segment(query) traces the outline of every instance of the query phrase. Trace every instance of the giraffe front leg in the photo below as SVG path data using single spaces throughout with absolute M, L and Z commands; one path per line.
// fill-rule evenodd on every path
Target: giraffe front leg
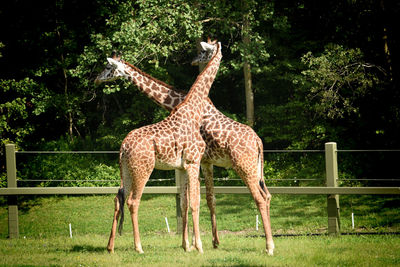
M 195 166 L 194 164 L 187 167 L 188 176 L 189 182 L 189 192 L 190 206 L 192 214 L 193 224 L 193 234 L 194 242 L 193 240 L 194 248 L 197 249 L 200 253 L 204 253 L 203 252 L 202 244 L 200 236 L 199 218 L 200 198 L 200 190 L 199 169 L 199 165 Z
M 140 241 L 139 226 L 138 217 L 138 213 L 139 209 L 140 199 L 134 198 L 130 195 L 127 202 L 130 213 L 131 213 L 133 230 L 133 236 L 135 244 L 135 250 L 141 254 L 145 252 L 143 250 L 142 248 L 142 244 Z
M 140 197 L 139 197 L 131 192 L 131 193 L 128 198 L 127 203 L 131 215 L 133 230 L 134 240 L 135 250 L 140 254 L 144 253 L 141 243 L 139 231 L 138 218 L 138 212 L 140 201 Z
M 213 165 L 209 164 L 202 164 L 201 166 L 203 174 L 205 177 L 206 197 L 208 208 L 209 208 L 212 227 L 212 234 L 213 238 L 212 240 L 213 246 L 214 248 L 218 248 L 219 243 L 219 239 L 216 220 L 216 200 L 214 191 L 213 174 Z
M 181 201 L 180 206 L 181 210 L 182 222 L 182 248 L 187 252 L 191 251 L 190 250 L 188 234 L 188 208 L 189 204 L 188 195 L 188 191 L 187 176 L 186 172 L 180 170 L 181 174 L 179 175 L 183 175 L 184 179 L 181 180 L 181 190 L 180 195 Z

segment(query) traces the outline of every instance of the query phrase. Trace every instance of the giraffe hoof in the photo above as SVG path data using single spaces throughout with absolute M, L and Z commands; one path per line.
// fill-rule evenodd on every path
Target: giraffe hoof
M 213 248 L 216 249 L 218 248 L 219 244 L 219 242 L 217 241 L 213 241 Z
M 144 254 L 144 252 L 141 246 L 139 246 L 134 249 L 140 254 Z
M 269 256 L 273 256 L 273 251 L 275 247 L 274 243 L 272 242 L 267 242 L 267 245 L 266 252 Z
M 202 247 L 199 247 L 191 246 L 190 250 L 196 250 L 200 253 L 203 254 L 203 250 Z
M 112 248 L 107 247 L 108 252 L 111 254 L 115 253 L 114 252 L 114 249 Z

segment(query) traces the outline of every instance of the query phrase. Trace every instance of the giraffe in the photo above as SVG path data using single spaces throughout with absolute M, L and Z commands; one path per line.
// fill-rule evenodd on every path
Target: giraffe
M 201 167 L 205 180 L 207 205 L 209 206 L 212 227 L 213 247 L 217 248 L 219 244 L 219 239 L 216 220 L 216 202 L 214 190 L 213 175 L 213 166 L 228 168 L 232 167 L 238 174 L 250 190 L 253 198 L 256 203 L 262 218 L 266 240 L 266 251 L 269 255 L 273 255 L 274 245 L 271 228 L 270 219 L 270 207 L 271 195 L 264 183 L 263 172 L 263 146 L 261 140 L 251 127 L 235 121 L 226 116 L 215 107 L 209 98 L 206 98 L 203 116 L 200 131 L 203 138 L 206 143 L 206 149 L 201 162 Z M 105 68 L 98 76 L 95 81 L 98 84 L 105 82 L 112 81 L 120 77 L 127 78 L 138 87 L 139 90 L 160 106 L 169 111 L 184 100 L 186 93 L 171 86 L 153 77 L 142 71 L 133 65 L 123 60 L 113 52 L 114 64 L 110 63 Z M 202 51 L 197 60 L 193 60 L 192 64 L 204 63 L 207 59 L 202 59 L 207 51 Z
M 204 153 L 206 145 L 200 134 L 200 127 L 205 100 L 217 73 L 222 56 L 220 43 L 213 45 L 202 43 L 205 48 L 213 51 L 212 57 L 205 69 L 199 75 L 184 100 L 172 110 L 170 115 L 162 121 L 155 124 L 145 126 L 130 132 L 122 142 L 120 150 L 120 166 L 121 186 L 114 201 L 114 214 L 111 232 L 107 248 L 110 253 L 114 252 L 114 243 L 118 219 L 121 214 L 120 231 L 122 226 L 123 214 L 123 201 L 127 195 L 127 204 L 131 215 L 134 237 L 135 250 L 140 253 L 144 253 L 140 240 L 138 220 L 138 210 L 143 190 L 154 168 L 165 170 L 177 169 L 185 177 L 181 197 L 182 223 L 183 227 L 182 246 L 185 251 L 190 251 L 188 236 L 188 217 L 189 199 L 193 223 L 193 247 L 203 254 L 202 243 L 200 238 L 199 221 L 200 189 L 199 171 L 201 159 Z M 108 58 L 109 62 L 117 64 L 114 59 Z

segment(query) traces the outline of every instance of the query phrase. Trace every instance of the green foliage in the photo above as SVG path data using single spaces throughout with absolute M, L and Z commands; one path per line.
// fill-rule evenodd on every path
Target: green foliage
M 0 52 L 1 50 L 4 46 L 4 45 L 1 41 L 0 44 Z M 0 53 L 0 59 L 2 56 L 1 51 Z
M 79 64 L 76 69 L 72 70 L 71 74 L 84 80 L 84 84 L 87 85 L 92 81 L 88 80 L 96 62 L 104 62 L 106 56 L 109 56 L 112 50 L 117 50 L 123 53 L 123 58 L 128 61 L 136 65 L 147 64 L 155 65 L 156 69 L 158 68 L 162 59 L 166 59 L 172 56 L 177 56 L 188 49 L 193 49 L 194 43 L 189 41 L 200 37 L 202 33 L 202 29 L 201 24 L 197 23 L 198 17 L 198 11 L 186 1 L 175 1 L 173 4 L 168 1 L 158 1 L 137 1 L 134 7 L 131 2 L 121 3 L 116 13 L 111 13 L 107 23 L 108 31 L 91 35 L 92 43 L 84 48 L 85 50 L 78 60 Z
M 308 52 L 302 58 L 302 62 L 308 67 L 302 73 L 311 85 L 310 91 L 308 96 L 311 102 L 313 102 L 316 113 L 320 116 L 332 119 L 339 118 L 343 118 L 345 114 L 358 113 L 358 108 L 354 102 L 361 97 L 365 96 L 368 91 L 379 82 L 378 76 L 367 69 L 375 67 L 368 63 L 364 62 L 364 56 L 360 49 L 347 49 L 342 46 L 334 44 L 326 45 L 323 53 L 319 57 L 314 56 L 312 52 Z
M 33 133 L 35 126 L 31 121 L 34 118 L 45 112 L 49 105 L 50 99 L 50 94 L 46 88 L 42 85 L 29 78 L 18 81 L 14 80 L 0 80 L 0 89 L 3 96 L 0 103 L 0 134 L 1 146 L 10 142 L 20 145 L 26 137 Z
M 272 153 L 266 152 L 264 158 L 265 158 L 264 169 L 264 175 L 266 179 L 267 186 L 325 186 L 325 161 L 322 153 Z
M 119 171 L 117 156 L 119 154 L 114 154 L 114 161 L 109 157 L 107 161 L 104 156 L 99 156 L 88 154 L 50 154 L 46 155 L 27 155 L 20 160 L 19 167 L 18 176 L 21 181 L 19 182 L 21 186 L 118 186 L 120 182 Z
M 0 173 L 0 188 L 4 188 L 7 187 L 7 176 L 5 172 L 1 172 L 3 173 Z
M 262 112 L 265 122 L 260 127 L 259 131 L 260 135 L 264 136 L 265 143 L 273 144 L 277 146 L 285 147 L 289 146 L 288 140 L 301 140 L 305 134 L 305 132 L 310 126 L 307 121 L 308 117 L 303 103 L 298 101 L 292 101 L 288 103 L 280 105 L 265 105 L 258 109 Z
M 397 39 L 391 21 L 398 17 L 398 3 L 384 1 L 385 10 L 371 1 L 258 1 L 169 1 L 165 0 L 135 1 L 120 0 L 106 1 L 68 1 L 56 0 L 52 6 L 45 2 L 12 1 L 0 18 L 0 25 L 7 25 L 0 41 L 0 138 L 2 143 L 13 142 L 26 150 L 41 150 L 56 139 L 50 149 L 79 150 L 84 146 L 90 150 L 117 150 L 125 135 L 133 129 L 162 120 L 168 113 L 150 101 L 128 82 L 122 80 L 96 87 L 92 81 L 105 66 L 106 58 L 114 49 L 122 52 L 123 58 L 158 79 L 185 90 L 190 88 L 198 73 L 197 69 L 187 66 L 196 51 L 196 43 L 209 36 L 222 42 L 223 59 L 210 96 L 216 107 L 231 118 L 243 122 L 245 111 L 243 72 L 242 67 L 245 59 L 251 66 L 255 106 L 255 130 L 262 139 L 266 148 L 321 149 L 325 141 L 335 141 L 349 148 L 367 147 L 394 148 L 398 145 L 399 125 L 398 54 Z M 291 176 L 302 166 L 289 159 L 291 166 L 284 166 L 272 158 L 270 174 L 277 177 Z M 114 163 L 93 160 L 93 164 L 78 166 L 107 177 L 113 173 Z M 42 159 L 34 161 L 35 177 L 39 177 L 42 164 L 52 163 Z M 236 174 L 217 169 L 216 174 L 236 178 Z M 344 173 L 350 177 L 358 177 L 366 173 L 354 173 L 345 168 Z M 70 157 L 67 162 L 82 161 L 86 159 Z M 360 163 L 359 169 L 370 169 L 369 164 Z M 355 159 L 346 159 L 349 167 Z M 76 170 L 84 178 L 89 174 Z M 385 76 L 379 65 L 390 75 Z M 249 37 L 249 42 L 244 42 L 243 36 Z M 107 164 L 96 169 L 95 164 Z M 382 39 L 388 40 L 385 48 Z M 72 176 L 63 170 L 62 175 Z

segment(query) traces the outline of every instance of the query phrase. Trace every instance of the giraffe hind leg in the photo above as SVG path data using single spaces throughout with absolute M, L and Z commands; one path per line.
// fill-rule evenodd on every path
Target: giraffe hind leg
M 115 252 L 114 251 L 114 244 L 116 233 L 117 226 L 119 217 L 120 217 L 120 213 L 122 216 L 123 209 L 123 205 L 121 211 L 121 203 L 118 196 L 120 193 L 120 191 L 123 188 L 119 189 L 118 195 L 114 198 L 114 214 L 112 226 L 110 235 L 107 247 L 107 250 L 111 253 Z M 120 229 L 121 228 L 122 222 L 120 222 Z M 123 219 L 121 215 L 121 221 Z
M 129 209 L 131 217 L 133 230 L 135 249 L 140 254 L 144 253 L 142 248 L 139 230 L 138 215 L 139 207 L 144 188 L 153 170 L 154 164 L 149 165 L 144 163 L 138 165 L 143 167 L 141 168 L 137 168 L 133 170 L 132 177 L 132 185 L 129 194 L 127 198 L 127 205 Z
M 273 255 L 274 245 L 274 243 L 272 237 L 271 225 L 270 221 L 269 210 L 269 206 L 270 194 L 266 194 L 264 190 L 263 191 L 259 185 L 253 185 L 249 184 L 249 189 L 256 203 L 262 218 L 264 230 L 266 238 L 266 251 L 269 255 Z
M 253 167 L 248 168 L 243 162 L 237 161 L 234 167 L 235 171 L 239 174 L 248 187 L 253 198 L 258 208 L 262 218 L 265 236 L 266 236 L 266 251 L 269 255 L 273 255 L 274 245 L 272 235 L 269 208 L 271 197 L 271 195 L 268 190 L 264 183 L 263 179 L 260 179 L 260 175 L 258 174 L 256 164 L 252 165 Z M 256 162 L 255 160 L 252 162 Z

